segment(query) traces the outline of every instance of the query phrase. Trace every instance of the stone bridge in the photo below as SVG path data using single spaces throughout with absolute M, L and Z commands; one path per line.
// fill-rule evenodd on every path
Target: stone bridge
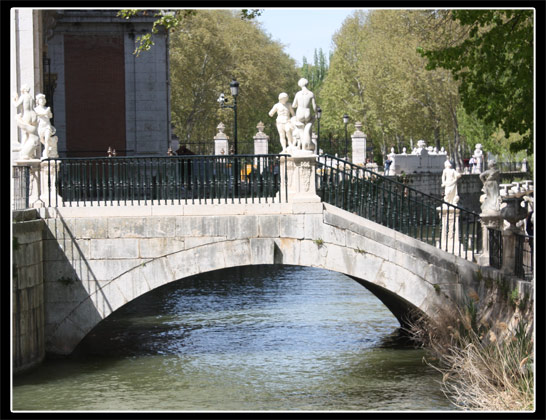
M 478 268 L 476 264 L 324 202 L 298 203 L 275 203 L 214 205 L 121 206 L 41 208 L 40 213 L 45 223 L 43 247 L 43 263 L 46 351 L 53 354 L 69 354 L 99 322 L 125 304 L 156 288 L 197 274 L 239 266 L 277 264 L 316 267 L 346 274 L 367 288 L 384 303 L 403 325 L 415 309 L 433 317 L 439 307 L 449 306 L 461 299 L 467 288 L 478 288 Z

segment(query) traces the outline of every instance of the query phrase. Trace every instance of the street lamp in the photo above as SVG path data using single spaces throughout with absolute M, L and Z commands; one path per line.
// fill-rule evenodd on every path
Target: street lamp
M 319 107 L 318 106 L 316 110 L 317 120 L 317 154 L 320 155 L 320 122 L 322 111 L 323 110 Z
M 230 108 L 234 110 L 234 135 L 233 154 L 236 155 L 238 154 L 237 143 L 237 98 L 239 91 L 239 83 L 234 79 L 231 80 L 230 87 L 231 94 L 233 97 L 233 105 L 226 105 L 227 100 L 222 92 L 217 100 L 222 108 Z M 238 188 L 239 176 L 238 163 L 236 157 L 234 160 L 235 186 L 235 195 L 238 196 Z
M 348 140 L 347 129 L 347 125 L 349 121 L 349 116 L 346 114 L 344 114 L 343 117 L 343 122 L 345 126 L 345 158 L 348 159 Z
M 234 78 L 230 84 L 230 90 L 233 97 L 233 105 L 228 105 L 225 103 L 229 100 L 225 98 L 224 93 L 221 93 L 217 101 L 220 103 L 221 108 L 230 108 L 234 110 L 234 154 L 238 154 L 237 147 L 237 98 L 239 91 L 239 84 Z

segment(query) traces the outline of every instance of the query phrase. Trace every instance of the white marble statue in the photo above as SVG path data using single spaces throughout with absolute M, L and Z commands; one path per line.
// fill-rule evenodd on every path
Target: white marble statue
M 279 102 L 275 104 L 269 113 L 270 118 L 276 113 L 277 113 L 276 123 L 282 148 L 282 152 L 285 153 L 292 149 L 296 148 L 297 146 L 294 141 L 292 133 L 294 129 L 291 119 L 295 114 L 291 105 L 288 101 L 289 95 L 283 92 L 284 93 L 279 94 Z
M 309 152 L 313 152 L 315 149 L 315 145 L 313 142 L 311 131 L 313 122 L 315 118 L 313 114 L 311 114 L 311 105 L 314 111 L 316 111 L 316 104 L 314 94 L 307 88 L 308 80 L 302 77 L 298 82 L 298 84 L 302 89 L 296 93 L 292 106 L 297 111 L 295 112 L 296 122 L 295 127 L 298 132 L 300 140 L 300 147 L 302 151 Z
M 483 156 L 482 145 L 478 143 L 475 147 L 476 147 L 473 156 L 475 160 L 475 164 L 473 167 L 473 173 L 481 173 L 483 166 Z
M 443 154 L 447 154 L 447 152 L 446 152 L 444 147 L 441 147 L 440 152 L 438 153 Z
M 444 164 L 444 169 L 442 175 L 442 182 L 441 186 L 445 188 L 444 197 L 444 201 L 448 203 L 456 205 L 458 203 L 459 199 L 457 188 L 457 181 L 461 176 L 452 166 L 449 160 L 446 160 Z
M 501 198 L 499 189 L 500 173 L 496 167 L 496 161 L 489 161 L 489 169 L 479 174 L 479 177 L 483 184 L 482 190 L 484 193 L 480 198 L 482 215 L 500 215 L 500 210 Z
M 406 155 L 407 154 L 407 150 L 406 147 L 403 147 L 402 152 L 403 155 Z
M 42 158 L 53 158 L 58 157 L 57 146 L 58 138 L 55 136 L 56 130 L 50 123 L 50 118 L 52 118 L 52 113 L 50 107 L 46 107 L 46 98 L 44 94 L 38 94 L 36 97 L 36 101 L 37 105 L 34 110 L 38 118 L 38 133 L 41 143 L 44 144 L 44 148 Z
M 37 150 L 40 144 L 38 133 L 38 118 L 34 110 L 34 100 L 30 92 L 30 88 L 24 84 L 21 88 L 21 97 L 16 92 L 13 97 L 13 105 L 17 108 L 22 105 L 23 109 L 22 113 L 16 114 L 16 125 L 22 129 L 22 137 L 20 154 L 19 158 L 22 160 L 36 159 Z
M 426 152 L 426 142 L 423 140 L 418 140 L 417 145 L 417 147 L 413 154 L 421 155 L 425 149 Z

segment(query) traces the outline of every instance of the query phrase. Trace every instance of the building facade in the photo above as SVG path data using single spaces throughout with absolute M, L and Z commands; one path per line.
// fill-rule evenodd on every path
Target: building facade
M 165 155 L 170 143 L 170 115 L 168 37 L 166 33 L 154 34 L 154 48 L 137 56 L 133 54 L 138 36 L 151 31 L 154 20 L 153 12 L 145 16 L 137 16 L 128 20 L 118 17 L 116 10 L 90 10 L 86 9 L 56 10 L 12 9 L 12 90 L 19 93 L 22 83 L 31 86 L 33 96 L 44 92 L 53 113 L 52 123 L 57 131 L 59 157 L 82 157 L 105 156 L 109 147 L 116 150 L 117 155 Z M 12 131 L 12 137 L 18 135 L 16 126 Z M 29 67 L 34 70 L 31 78 Z

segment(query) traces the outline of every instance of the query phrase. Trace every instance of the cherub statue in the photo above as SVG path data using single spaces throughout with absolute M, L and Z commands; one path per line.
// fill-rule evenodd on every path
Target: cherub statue
M 283 153 L 287 152 L 288 150 L 297 146 L 294 142 L 292 133 L 294 129 L 291 122 L 291 117 L 294 116 L 294 111 L 291 105 L 288 101 L 289 95 L 283 92 L 284 93 L 279 94 L 279 102 L 273 106 L 269 113 L 271 117 L 276 113 L 278 114 L 276 121 Z

